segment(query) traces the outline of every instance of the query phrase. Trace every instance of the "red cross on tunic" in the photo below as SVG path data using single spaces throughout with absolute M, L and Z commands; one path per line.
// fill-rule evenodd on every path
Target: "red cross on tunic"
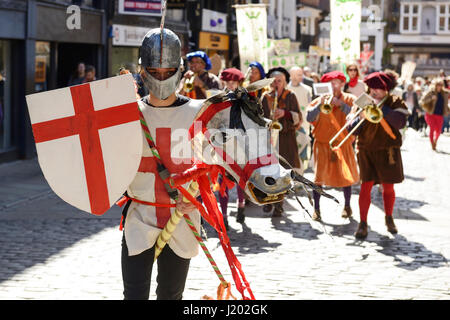
M 192 167 L 191 159 L 180 159 L 171 157 L 171 128 L 156 128 L 156 132 L 155 143 L 159 153 L 162 162 L 171 174 L 180 173 Z M 161 179 L 157 170 L 157 163 L 154 157 L 142 157 L 142 158 L 138 172 L 154 173 L 155 179 L 154 191 L 155 197 L 155 203 L 162 204 L 170 204 L 170 198 L 164 186 L 163 180 Z M 160 207 L 155 207 L 157 220 L 157 226 L 160 228 L 164 228 L 171 215 L 170 208 Z
M 75 135 L 79 136 L 84 164 L 86 179 L 91 211 L 94 214 L 100 215 L 109 209 L 110 205 L 102 149 L 98 130 L 138 120 L 139 120 L 138 106 L 137 101 L 96 111 L 94 107 L 89 83 L 70 88 L 74 109 L 75 115 L 63 118 L 37 123 L 32 125 L 35 142 L 39 143 Z

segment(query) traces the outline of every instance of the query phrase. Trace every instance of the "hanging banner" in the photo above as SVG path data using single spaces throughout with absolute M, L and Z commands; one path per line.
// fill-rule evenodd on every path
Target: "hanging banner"
M 162 0 L 118 0 L 118 10 L 119 14 L 139 15 L 156 16 L 162 16 Z
M 361 0 L 330 0 L 331 21 L 330 22 L 330 35 L 331 63 L 346 64 L 356 62 L 360 55 L 360 34 L 361 12 Z
M 266 4 L 251 4 L 249 5 L 237 5 L 233 6 L 236 10 L 237 29 L 239 50 L 240 60 L 241 64 L 240 68 L 244 73 L 248 68 L 249 64 L 253 61 L 261 63 L 264 69 L 268 70 L 267 41 L 267 19 Z
M 407 61 L 402 64 L 401 73 L 400 79 L 407 81 L 411 81 L 412 77 L 416 67 L 416 63 L 412 61 Z
M 306 64 L 306 52 L 296 52 L 298 53 L 285 54 L 287 55 L 271 56 L 269 59 L 269 66 L 268 68 L 282 67 L 288 70 L 292 67 L 296 66 L 301 67 L 305 66 Z

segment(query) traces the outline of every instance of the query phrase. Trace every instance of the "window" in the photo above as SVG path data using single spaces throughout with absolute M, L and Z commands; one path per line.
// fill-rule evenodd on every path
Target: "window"
M 437 32 L 442 33 L 446 33 L 450 32 L 450 4 L 440 4 L 438 10 L 438 28 Z
M 400 29 L 402 33 L 414 32 L 419 32 L 420 18 L 421 10 L 421 6 L 418 4 L 406 3 L 402 3 L 402 5 L 401 16 L 402 16 Z

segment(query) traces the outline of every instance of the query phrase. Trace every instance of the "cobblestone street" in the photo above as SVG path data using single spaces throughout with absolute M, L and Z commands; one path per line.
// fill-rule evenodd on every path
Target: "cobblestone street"
M 396 198 L 394 217 L 399 233 L 394 236 L 387 232 L 384 222 L 384 212 L 381 194 L 377 187 L 372 190 L 372 204 L 368 216 L 369 236 L 365 241 L 356 241 L 353 235 L 359 222 L 358 198 L 359 186 L 354 187 L 351 202 L 354 214 L 350 220 L 341 218 L 342 207 L 325 198 L 321 200 L 323 225 L 314 221 L 304 212 L 293 198 L 288 199 L 283 218 L 272 218 L 255 205 L 247 205 L 245 225 L 235 222 L 236 208 L 234 204 L 229 207 L 230 238 L 233 249 L 241 264 L 256 299 L 450 299 L 450 270 L 448 262 L 450 255 L 450 169 L 450 137 L 448 133 L 441 136 L 436 152 L 431 151 L 428 137 L 409 129 L 406 134 L 402 152 L 406 181 L 395 186 Z M 116 205 L 101 217 L 86 214 L 67 204 L 52 192 L 41 173 L 37 159 L 0 164 L 0 215 L 2 219 L 0 245 L 0 299 L 123 299 L 120 260 L 122 234 L 119 230 L 120 210 Z M 207 259 L 200 250 L 198 256 L 192 259 L 183 299 L 197 300 L 206 294 L 214 297 L 219 282 Z M 233 283 L 226 259 L 215 233 L 210 227 L 206 227 L 208 238 L 206 244 L 227 280 Z M 156 299 L 156 270 L 154 268 L 150 299 Z M 331 193 L 343 204 L 342 191 L 330 189 Z M 312 215 L 313 210 L 305 196 L 300 199 Z M 305 176 L 312 180 L 313 175 L 310 169 Z M 233 284 L 233 294 L 239 298 L 239 293 Z

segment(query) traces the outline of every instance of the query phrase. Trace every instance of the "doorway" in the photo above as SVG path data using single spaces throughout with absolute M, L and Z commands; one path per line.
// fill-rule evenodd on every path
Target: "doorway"
M 57 88 L 67 87 L 71 76 L 75 74 L 77 67 L 80 62 L 84 62 L 85 64 L 94 66 L 96 69 L 97 80 L 99 77 L 99 67 L 98 46 L 89 44 L 62 43 L 58 43 L 57 50 Z

